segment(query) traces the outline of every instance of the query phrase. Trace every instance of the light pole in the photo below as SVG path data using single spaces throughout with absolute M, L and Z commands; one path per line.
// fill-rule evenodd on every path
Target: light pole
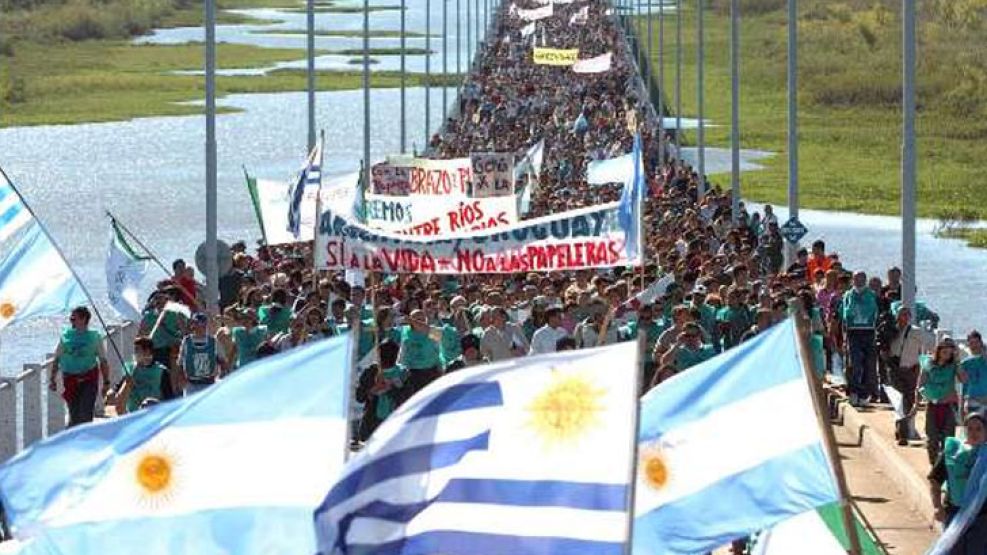
M 370 146 L 371 142 L 370 137 L 370 116 L 371 112 L 370 99 L 370 70 L 369 37 L 370 27 L 369 23 L 370 11 L 369 0 L 364 0 L 363 5 L 364 10 L 363 17 L 363 75 L 364 97 L 364 125 L 363 148 L 363 156 L 364 160 L 363 167 L 364 172 L 363 179 L 364 190 L 371 190 L 372 184 L 372 179 L 370 152 Z
M 676 158 L 681 160 L 681 115 L 682 111 L 681 94 L 682 59 L 683 55 L 682 46 L 682 0 L 676 0 L 676 82 L 675 86 L 676 90 Z
M 664 76 L 664 4 L 665 0 L 660 0 L 659 7 L 659 37 L 658 41 L 659 45 L 658 79 L 659 101 L 659 133 L 662 140 L 665 129 L 664 116 L 665 109 L 664 102 L 665 87 Z M 661 154 L 661 159 L 663 163 L 667 160 L 664 150 Z
M 704 0 L 697 0 L 697 102 L 698 106 L 697 145 L 698 172 L 699 178 L 697 193 L 700 201 L 705 194 L 705 184 L 706 180 L 705 165 L 704 107 L 704 67 L 705 63 L 704 56 Z
M 740 175 L 740 98 L 739 94 L 740 72 L 739 62 L 740 56 L 739 46 L 740 16 L 739 0 L 731 0 L 731 135 L 731 191 L 732 195 L 731 218 L 732 223 L 735 227 L 739 221 Z
M 306 4 L 307 36 L 307 89 L 308 111 L 308 151 L 310 152 L 314 149 L 316 140 L 315 91 L 315 68 L 314 53 L 315 19 L 314 0 L 307 0 Z
M 901 171 L 902 237 L 902 303 L 914 311 L 915 297 L 917 292 L 916 259 L 916 166 L 915 121 L 916 104 L 915 93 L 916 49 L 916 31 L 915 0 L 902 0 L 903 17 L 903 134 Z
M 797 26 L 798 4 L 797 0 L 788 0 L 788 19 L 787 23 L 788 35 L 787 88 L 788 126 L 787 135 L 789 180 L 788 185 L 788 200 L 789 218 L 798 218 L 798 130 L 797 97 Z M 795 258 L 798 242 L 786 242 L 786 263 L 790 264 Z
M 431 19 L 431 0 L 426 0 L 426 7 L 425 11 L 426 19 L 425 75 L 426 73 L 425 94 L 424 148 L 427 150 L 430 142 L 430 115 L 431 111 L 430 100 L 430 91 L 431 85 L 430 81 L 431 59 L 432 54 L 431 49 L 431 29 L 430 25 Z
M 216 314 L 218 306 L 218 261 L 217 218 L 217 150 L 215 122 L 216 118 L 215 91 L 216 52 L 215 45 L 215 31 L 216 23 L 215 0 L 205 0 L 205 43 L 206 133 L 206 240 L 205 246 L 206 262 L 206 306 L 209 313 Z
M 448 27 L 447 23 L 448 9 L 448 0 L 442 0 L 442 50 L 442 71 L 444 80 L 448 72 Z M 447 118 L 448 103 L 447 94 L 447 88 L 443 82 L 442 91 L 442 104 L 443 126 Z
M 406 153 L 406 0 L 401 0 L 400 31 L 400 125 L 400 151 L 402 154 Z

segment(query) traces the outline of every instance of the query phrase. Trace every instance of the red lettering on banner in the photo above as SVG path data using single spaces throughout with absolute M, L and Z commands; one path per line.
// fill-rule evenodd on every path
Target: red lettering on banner
M 611 256 L 611 263 L 615 263 L 622 258 L 622 253 L 626 247 L 625 242 L 609 241 L 608 245 Z

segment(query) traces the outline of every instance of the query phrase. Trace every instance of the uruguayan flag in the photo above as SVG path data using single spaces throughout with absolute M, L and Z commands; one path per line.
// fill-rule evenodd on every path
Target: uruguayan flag
M 322 180 L 322 174 L 321 167 L 322 163 L 323 141 L 320 139 L 309 155 L 290 192 L 290 196 L 287 231 L 291 232 L 296 240 L 300 237 L 302 216 L 301 209 L 307 186 L 320 187 Z
M 347 446 L 345 408 L 351 348 L 348 336 L 327 340 L 247 366 L 203 392 L 102 423 L 76 427 L 40 443 L 0 467 L 0 495 L 15 536 L 48 553 L 118 555 L 172 555 L 178 553 L 199 555 L 312 554 L 316 548 L 311 515 L 341 470 Z
M 792 516 L 838 500 L 838 491 L 826 454 L 809 384 L 804 374 L 793 321 L 789 320 L 732 350 L 680 374 L 655 388 L 642 398 L 633 549 L 635 554 L 691 554 L 707 552 Z
M 32 221 L 27 229 L 18 239 L 16 244 L 0 261 L 0 330 L 16 322 L 31 318 L 65 314 L 76 306 L 87 303 L 87 299 L 81 286 L 38 222 Z
M 628 534 L 628 511 L 638 364 L 636 342 L 605 348 L 524 358 L 464 370 L 445 376 L 409 400 L 378 429 L 363 450 L 350 462 L 315 514 L 319 551 L 324 555 L 350 553 L 422 553 L 450 555 L 533 554 L 622 554 Z
M 30 212 L 24 204 L 4 173 L 0 170 L 0 242 L 6 240 L 33 219 Z

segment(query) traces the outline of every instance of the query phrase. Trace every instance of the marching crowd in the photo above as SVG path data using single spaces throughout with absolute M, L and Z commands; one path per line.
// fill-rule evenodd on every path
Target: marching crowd
M 656 122 L 649 116 L 623 36 L 601 3 L 555 4 L 555 16 L 539 22 L 545 30 L 525 37 L 527 23 L 504 9 L 490 43 L 462 88 L 460 111 L 431 141 L 430 154 L 438 159 L 468 156 L 471 151 L 513 152 L 520 156 L 534 143 L 545 140 L 545 158 L 533 192 L 529 218 L 619 199 L 621 184 L 594 186 L 586 182 L 587 163 L 628 153 L 635 129 L 643 138 L 647 186 L 643 224 L 647 265 L 637 268 L 538 273 L 469 275 L 369 274 L 357 280 L 342 273 L 313 272 L 311 242 L 261 247 L 250 253 L 243 242 L 234 245 L 233 270 L 220 281 L 220 315 L 208 317 L 191 268 L 176 260 L 173 279 L 161 281 L 146 303 L 132 362 L 121 383 L 107 383 L 108 369 L 99 334 L 90 330 L 88 309 L 73 310 L 70 327 L 61 336 L 52 378 L 61 374 L 72 426 L 92 420 L 99 392 L 121 414 L 172 397 L 195 393 L 254 360 L 359 327 L 359 358 L 368 362 L 354 384 L 361 411 L 356 437 L 362 441 L 409 396 L 446 372 L 525 355 L 605 345 L 645 335 L 647 344 L 642 380 L 648 388 L 745 341 L 787 317 L 791 300 L 798 300 L 809 318 L 815 366 L 820 375 L 845 375 L 849 402 L 857 406 L 900 399 L 896 436 L 903 447 L 914 437 L 911 420 L 923 404 L 933 502 L 947 520 L 961 507 L 964 472 L 969 475 L 976 446 L 985 441 L 983 408 L 987 407 L 987 365 L 980 333 L 971 330 L 962 349 L 952 337 L 934 333 L 939 317 L 920 302 L 914 312 L 902 306 L 901 270 L 870 276 L 843 266 L 838 254 L 817 240 L 785 264 L 785 243 L 771 205 L 751 212 L 742 204 L 738 220 L 732 220 L 730 195 L 712 186 L 699 198 L 699 176 L 686 164 L 660 150 Z M 533 64 L 530 42 L 579 49 L 582 58 L 613 52 L 613 67 L 603 74 L 574 74 L 566 68 Z M 588 5 L 589 14 L 581 23 L 572 23 L 571 16 Z M 978 538 L 986 542 L 987 516 L 982 511 Z M 958 420 L 966 424 L 966 440 L 954 438 Z M 949 482 L 948 495 L 938 486 Z

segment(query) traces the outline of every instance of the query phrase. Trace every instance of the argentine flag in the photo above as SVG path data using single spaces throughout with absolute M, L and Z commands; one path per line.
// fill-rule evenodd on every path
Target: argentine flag
M 838 500 L 838 490 L 825 450 L 810 387 L 803 369 L 793 320 L 789 319 L 742 345 L 678 375 L 656 387 L 642 398 L 639 434 L 639 469 L 637 479 L 633 552 L 639 555 L 704 553 L 799 514 Z
M 33 317 L 43 317 L 66 314 L 74 307 L 88 302 L 81 285 L 38 222 L 32 219 L 26 230 L 18 239 L 15 245 L 0 261 L 0 329 Z
M 33 220 L 32 216 L 17 192 L 7 178 L 6 174 L 0 169 L 0 242 L 7 240 L 20 229 Z
M 345 409 L 351 350 L 349 336 L 330 339 L 246 366 L 201 393 L 148 408 L 122 418 L 74 428 L 42 442 L 0 467 L 0 497 L 16 538 L 26 543 L 25 554 L 173 555 L 179 553 L 194 555 L 314 554 L 315 538 L 311 515 L 341 469 L 347 448 Z
M 618 555 L 625 552 L 629 521 L 629 504 L 638 368 L 637 343 L 633 342 L 597 349 L 529 357 L 457 371 L 438 380 L 406 402 L 380 426 L 365 447 L 348 465 L 315 514 L 320 555 L 352 553 L 424 553 L 450 555 L 504 554 L 545 555 L 568 554 Z

